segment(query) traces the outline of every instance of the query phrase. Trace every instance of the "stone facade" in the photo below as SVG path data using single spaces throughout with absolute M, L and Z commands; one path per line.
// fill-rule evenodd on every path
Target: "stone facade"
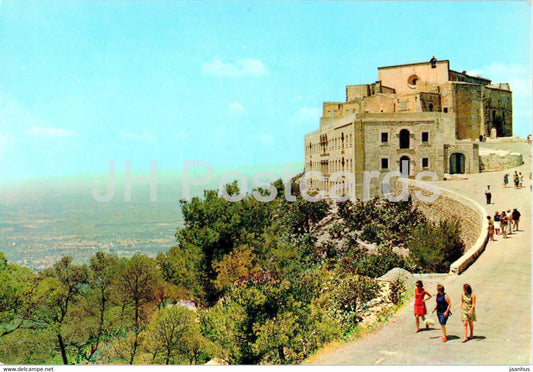
M 372 194 L 381 193 L 381 180 L 391 171 L 398 171 L 412 179 L 424 171 L 432 171 L 440 180 L 448 173 L 478 173 L 480 169 L 478 139 L 482 135 L 512 136 L 512 94 L 508 84 L 491 85 L 490 80 L 450 70 L 448 61 L 438 61 L 434 58 L 427 62 L 378 68 L 378 81 L 374 83 L 346 86 L 346 102 L 324 102 L 320 128 L 305 136 L 305 172 L 316 171 L 322 173 L 323 179 L 308 179 L 308 186 L 319 191 L 330 190 L 333 185 L 343 190 L 354 185 L 356 197 L 363 197 L 365 175 L 374 177 L 370 182 Z M 335 172 L 346 172 L 350 174 L 333 176 Z

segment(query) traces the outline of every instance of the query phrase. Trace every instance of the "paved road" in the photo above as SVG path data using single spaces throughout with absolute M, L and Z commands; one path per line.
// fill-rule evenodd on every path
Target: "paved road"
M 326 351 L 313 357 L 312 364 L 339 365 L 520 365 L 532 363 L 531 335 L 531 197 L 529 175 L 531 171 L 531 148 L 525 144 L 504 144 L 498 148 L 507 146 L 523 153 L 525 165 L 507 171 L 521 171 L 525 176 L 526 187 L 522 189 L 503 188 L 503 172 L 489 172 L 469 176 L 468 180 L 441 181 L 435 182 L 438 186 L 462 193 L 486 207 L 488 213 L 493 215 L 495 210 L 518 208 L 522 215 L 519 231 L 504 239 L 499 235 L 494 242 L 489 242 L 485 251 L 471 267 L 459 276 L 451 275 L 440 279 L 451 299 L 453 315 L 448 320 L 448 342 L 442 344 L 439 323 L 429 330 L 414 334 L 415 326 L 411 303 L 399 312 L 382 328 L 376 333 L 356 342 L 349 343 L 334 351 Z M 478 321 L 474 323 L 474 339 L 462 344 L 463 331 L 460 312 L 461 291 L 463 283 L 470 283 L 477 297 L 476 313 Z M 493 204 L 486 205 L 483 190 L 488 183 L 493 190 Z M 437 279 L 424 281 L 424 285 L 434 296 Z M 435 306 L 432 298 L 428 303 L 429 312 Z

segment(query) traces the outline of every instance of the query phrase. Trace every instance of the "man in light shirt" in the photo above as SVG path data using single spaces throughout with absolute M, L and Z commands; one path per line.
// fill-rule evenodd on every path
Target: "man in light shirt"
M 491 195 L 490 185 L 487 185 L 487 187 L 484 192 L 485 192 L 486 199 L 486 203 L 489 204 L 491 204 L 491 200 L 492 194 Z

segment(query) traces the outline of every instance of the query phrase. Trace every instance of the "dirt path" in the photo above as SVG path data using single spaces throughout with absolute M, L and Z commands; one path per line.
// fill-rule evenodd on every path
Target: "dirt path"
M 525 174 L 525 187 L 521 189 L 503 188 L 503 171 L 483 173 L 469 176 L 469 180 L 439 181 L 434 183 L 441 187 L 459 192 L 483 205 L 491 216 L 496 211 L 518 208 L 522 215 L 519 231 L 504 239 L 500 236 L 496 237 L 497 241 L 489 242 L 485 251 L 471 267 L 459 276 L 452 275 L 440 279 L 451 299 L 453 315 L 449 318 L 447 327 L 449 342 L 441 343 L 441 332 L 438 322 L 429 330 L 414 334 L 415 326 L 411 303 L 398 313 L 379 331 L 359 341 L 346 344 L 334 351 L 326 350 L 310 359 L 310 364 L 338 365 L 519 365 L 532 363 L 531 324 L 531 198 L 529 175 L 531 171 L 531 148 L 524 143 L 505 144 L 499 147 L 512 149 L 523 153 L 525 164 L 506 171 L 510 174 L 516 170 Z M 470 283 L 478 300 L 476 312 L 478 321 L 474 323 L 474 339 L 462 344 L 463 331 L 460 310 L 461 289 L 464 283 Z M 488 183 L 493 190 L 492 205 L 486 205 L 483 191 Z M 424 285 L 434 296 L 437 280 L 424 280 Z M 429 312 L 434 308 L 434 298 L 427 303 Z

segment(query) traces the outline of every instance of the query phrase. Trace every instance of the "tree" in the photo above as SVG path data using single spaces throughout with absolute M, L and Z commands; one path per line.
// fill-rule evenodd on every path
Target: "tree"
M 36 320 L 52 328 L 56 334 L 57 340 L 61 355 L 64 364 L 68 364 L 68 360 L 65 341 L 62 334 L 62 327 L 72 306 L 79 298 L 82 287 L 87 281 L 87 267 L 84 265 L 73 265 L 71 257 L 64 257 L 51 268 L 50 268 L 41 273 L 38 278 L 38 284 L 33 294 L 32 302 L 36 310 Z
M 14 332 L 6 334 L 5 337 L 0 338 L 0 361 L 6 364 L 41 365 L 49 363 L 51 358 L 58 353 L 55 348 L 56 334 L 50 329 L 29 329 L 25 327 L 21 327 Z
M 209 348 L 212 355 L 230 364 L 241 364 L 243 353 L 245 353 L 247 348 L 246 341 L 246 328 L 248 321 L 247 314 L 245 308 L 233 301 L 226 299 L 205 310 L 201 310 L 199 314 L 201 333 L 210 341 Z
M 116 297 L 117 285 L 117 280 L 120 276 L 121 270 L 121 263 L 119 259 L 116 255 L 106 254 L 103 252 L 97 252 L 95 256 L 91 257 L 88 272 L 87 282 L 88 286 L 84 288 L 82 295 L 68 317 L 68 337 L 71 343 L 77 350 L 78 359 L 82 358 L 88 361 L 93 361 L 103 339 L 111 337 L 114 326 L 114 319 L 110 317 L 110 309 L 113 304 L 112 297 Z
M 289 347 L 291 342 L 295 337 L 298 331 L 297 317 L 291 312 L 287 311 L 281 313 L 276 317 L 269 319 L 255 330 L 258 336 L 254 346 L 256 352 L 261 355 L 267 354 L 273 351 L 277 354 L 277 358 L 273 360 L 285 365 L 287 361 L 285 348 Z
M 165 282 L 170 283 L 175 286 L 176 298 L 199 300 L 205 298 L 204 288 L 203 284 L 206 280 L 206 274 L 202 272 L 202 258 L 203 254 L 201 248 L 192 244 L 185 243 L 172 247 L 168 251 L 157 255 L 157 262 Z
M 431 223 L 417 227 L 410 236 L 407 242 L 407 246 L 414 261 L 424 272 L 434 272 L 441 273 L 448 272 L 451 264 L 456 260 L 461 257 L 464 252 L 464 244 L 460 236 L 460 230 L 459 221 L 443 220 L 437 224 Z
M 144 342 L 156 362 L 160 360 L 167 365 L 175 362 L 180 357 L 187 359 L 191 365 L 198 361 L 200 350 L 202 346 L 202 340 L 196 320 L 196 314 L 192 311 L 180 306 L 173 306 L 169 308 L 164 308 L 157 311 L 145 332 Z
M 30 306 L 27 306 L 27 299 L 33 288 L 35 275 L 30 269 L 10 263 L 1 251 L 0 254 L 0 338 L 10 334 L 24 326 L 24 322 L 28 319 Z
M 326 216 L 329 210 L 329 206 L 327 201 L 322 199 L 316 202 L 307 201 L 303 197 L 298 196 L 295 202 L 286 202 L 285 207 L 287 212 L 284 217 L 285 222 L 289 228 L 292 234 L 300 234 L 305 233 L 309 234 L 311 231 L 311 226 L 319 221 Z
M 214 286 L 218 275 L 217 264 L 238 247 L 246 245 L 253 247 L 261 247 L 261 237 L 264 231 L 271 223 L 274 206 L 269 203 L 262 203 L 249 196 L 238 202 L 231 202 L 218 195 L 214 190 L 204 191 L 204 199 L 194 198 L 190 201 L 181 201 L 181 207 L 184 218 L 184 227 L 177 230 L 176 236 L 178 244 L 163 271 L 169 269 L 178 275 L 176 285 L 183 283 L 188 284 L 192 293 L 201 295 L 199 301 L 207 305 L 213 305 L 223 295 L 223 291 Z M 240 192 L 237 182 L 225 186 L 229 195 L 234 195 Z M 167 266 L 174 263 L 175 268 Z M 177 254 L 184 258 L 176 258 Z M 201 285 L 201 290 L 196 286 Z M 185 270 L 190 270 L 188 274 Z
M 155 300 L 155 290 L 154 286 L 160 274 L 154 260 L 142 254 L 137 254 L 129 259 L 123 259 L 124 267 L 120 281 L 120 289 L 124 303 L 133 307 L 133 330 L 134 334 L 133 341 L 129 354 L 129 363 L 133 364 L 139 343 L 139 335 L 143 329 L 147 311 L 144 307 Z
M 222 260 L 213 264 L 214 269 L 217 273 L 217 277 L 214 284 L 217 289 L 221 291 L 228 291 L 231 287 L 248 278 L 259 269 L 254 264 L 254 255 L 250 247 L 246 245 L 239 248 L 226 255 Z

